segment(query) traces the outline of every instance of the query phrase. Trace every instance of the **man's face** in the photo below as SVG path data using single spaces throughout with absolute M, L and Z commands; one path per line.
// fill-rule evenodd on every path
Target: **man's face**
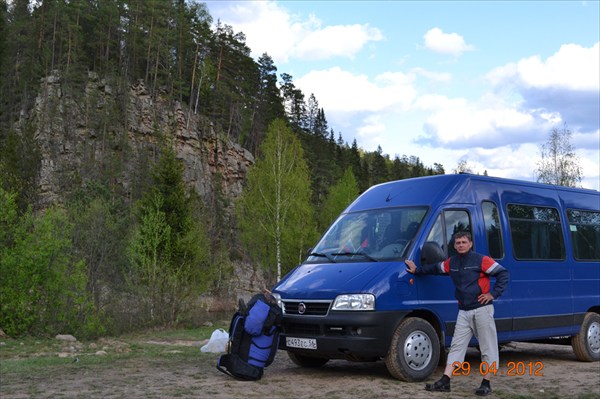
M 459 254 L 463 255 L 467 253 L 471 250 L 473 244 L 472 243 L 467 237 L 460 237 L 455 239 L 454 246 L 456 250 Z

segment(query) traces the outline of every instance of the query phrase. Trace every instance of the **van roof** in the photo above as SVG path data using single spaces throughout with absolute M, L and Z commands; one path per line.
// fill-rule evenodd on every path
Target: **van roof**
M 476 203 L 479 191 L 483 189 L 487 192 L 498 190 L 502 187 L 520 191 L 534 193 L 538 195 L 557 196 L 561 193 L 570 197 L 574 195 L 583 194 L 587 197 L 596 197 L 600 208 L 600 192 L 593 190 L 552 185 L 540 183 L 470 174 L 462 173 L 420 177 L 382 183 L 371 187 L 356 199 L 344 212 L 351 212 L 370 209 L 375 209 L 400 206 L 435 205 L 442 203 L 450 204 L 454 203 L 461 204 Z

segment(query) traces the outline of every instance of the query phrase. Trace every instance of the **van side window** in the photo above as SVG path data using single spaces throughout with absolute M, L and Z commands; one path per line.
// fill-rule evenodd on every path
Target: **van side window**
M 576 260 L 600 260 L 600 212 L 589 211 L 568 209 L 567 214 L 573 249 L 573 255 Z
M 565 259 L 565 247 L 558 210 L 554 208 L 512 204 L 507 206 L 514 255 L 516 259 L 527 260 L 560 260 Z
M 470 220 L 468 212 L 464 210 L 445 210 L 437 218 L 435 223 L 428 235 L 427 240 L 438 243 L 448 257 L 457 253 L 454 247 L 453 238 L 453 234 L 460 231 L 472 232 Z
M 500 225 L 498 209 L 495 203 L 489 201 L 485 201 L 481 204 L 483 213 L 485 229 L 489 252 L 489 256 L 495 259 L 500 259 L 504 257 L 503 242 Z

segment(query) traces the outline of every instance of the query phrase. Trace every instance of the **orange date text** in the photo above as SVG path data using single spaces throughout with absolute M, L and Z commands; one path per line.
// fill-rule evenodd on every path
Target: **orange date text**
M 481 362 L 478 367 L 472 368 L 470 362 L 455 362 L 451 365 L 453 366 L 452 376 L 467 376 L 473 373 L 477 373 L 483 376 L 490 374 L 491 375 L 522 376 L 543 376 L 544 363 L 540 361 L 532 362 L 516 361 L 518 362 L 509 361 L 506 366 L 506 370 L 500 370 L 495 362 L 489 364 L 486 362 Z

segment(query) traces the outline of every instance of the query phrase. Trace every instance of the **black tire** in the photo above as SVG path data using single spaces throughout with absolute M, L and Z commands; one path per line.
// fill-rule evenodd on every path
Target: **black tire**
M 291 352 L 288 352 L 288 355 L 292 362 L 299 366 L 307 368 L 317 368 L 322 366 L 330 360 L 326 358 L 314 357 L 306 356 Z
M 393 377 L 403 381 L 411 382 L 422 381 L 430 377 L 437 367 L 439 362 L 440 354 L 440 345 L 438 336 L 435 330 L 430 323 L 423 319 L 417 318 L 407 318 L 401 322 L 393 334 L 389 349 L 385 361 L 386 366 L 389 372 Z
M 591 362 L 600 360 L 600 315 L 589 311 L 585 316 L 579 333 L 571 338 L 571 344 L 577 358 L 581 361 Z

